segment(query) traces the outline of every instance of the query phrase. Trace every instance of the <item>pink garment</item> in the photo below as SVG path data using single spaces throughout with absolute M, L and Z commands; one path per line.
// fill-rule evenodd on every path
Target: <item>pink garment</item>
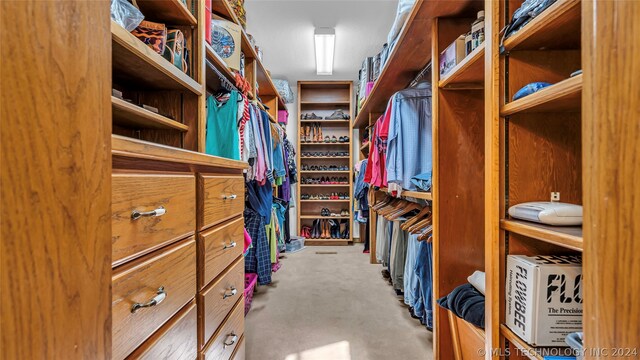
M 365 98 L 368 97 L 371 92 L 373 88 L 375 83 L 373 82 L 367 82 L 365 90 Z
M 251 246 L 252 242 L 252 240 L 249 234 L 245 228 L 244 231 L 244 249 L 243 253 L 246 253 Z
M 288 118 L 289 114 L 287 110 L 279 110 L 278 113 L 278 123 L 288 124 Z

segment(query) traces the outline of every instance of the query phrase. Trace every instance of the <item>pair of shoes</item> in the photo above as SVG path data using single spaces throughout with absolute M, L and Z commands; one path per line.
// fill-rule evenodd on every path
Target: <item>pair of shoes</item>
M 349 216 L 349 213 L 347 209 L 342 209 L 340 213 L 340 216 Z
M 332 215 L 331 214 L 331 213 L 329 209 L 327 208 L 322 208 L 321 211 L 321 216 L 327 217 Z
M 300 233 L 300 236 L 307 238 L 311 238 L 312 228 L 309 226 L 303 226 Z
M 347 136 L 341 136 L 338 141 L 341 143 L 344 143 L 349 142 L 349 137 Z
M 346 114 L 343 110 L 339 109 L 335 111 L 329 116 L 325 117 L 326 120 L 348 120 L 350 119 L 350 115 Z
M 349 222 L 346 218 L 340 221 L 340 223 L 338 233 L 339 237 L 337 238 L 346 239 L 350 239 Z
M 323 119 L 323 118 L 319 116 L 312 112 L 313 113 L 304 113 L 301 117 L 302 120 L 319 120 Z

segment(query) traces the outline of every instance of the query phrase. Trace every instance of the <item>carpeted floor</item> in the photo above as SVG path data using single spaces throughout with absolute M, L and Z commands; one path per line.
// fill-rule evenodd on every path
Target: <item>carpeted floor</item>
M 338 247 L 309 247 L 299 252 L 287 255 L 282 260 L 283 267 L 274 275 L 273 285 L 259 287 L 254 295 L 252 308 L 246 319 L 245 326 L 246 351 L 248 360 L 421 360 L 432 359 L 432 334 L 416 320 L 412 318 L 400 298 L 396 296 L 391 286 L 380 276 L 381 266 L 368 264 L 368 254 L 362 254 L 362 243 L 354 246 Z

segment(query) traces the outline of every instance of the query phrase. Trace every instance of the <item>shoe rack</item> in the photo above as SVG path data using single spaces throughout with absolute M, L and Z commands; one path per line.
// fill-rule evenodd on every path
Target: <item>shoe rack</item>
M 351 120 L 353 116 L 352 81 L 299 81 L 298 86 L 298 113 L 299 135 L 297 161 L 299 175 L 297 204 L 299 209 L 298 226 L 301 234 L 307 238 L 305 245 L 347 245 L 353 241 L 352 234 L 353 219 L 352 210 L 353 163 L 351 131 Z M 331 222 L 340 226 L 340 236 L 331 231 Z M 303 230 L 311 228 L 308 234 Z M 346 229 L 348 235 L 343 236 Z

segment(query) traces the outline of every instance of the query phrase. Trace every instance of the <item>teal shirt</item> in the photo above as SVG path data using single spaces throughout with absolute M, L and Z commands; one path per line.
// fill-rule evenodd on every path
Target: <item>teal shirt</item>
M 239 137 L 239 131 L 237 123 L 238 115 L 238 92 L 232 91 L 228 100 L 225 104 L 221 104 L 212 96 L 207 97 L 207 107 L 206 140 L 205 152 L 211 155 L 223 157 L 231 159 L 240 160 Z

